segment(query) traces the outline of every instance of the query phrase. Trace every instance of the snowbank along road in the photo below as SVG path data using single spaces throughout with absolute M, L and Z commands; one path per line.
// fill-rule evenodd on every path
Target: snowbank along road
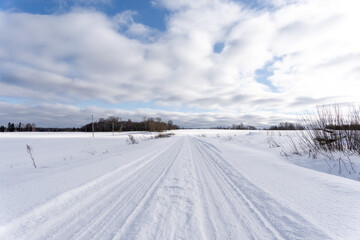
M 35 203 L 5 222 L 0 227 L 0 239 L 360 239 L 359 197 L 360 187 L 358 182 L 302 168 L 283 161 L 280 157 L 268 152 L 259 150 L 259 145 L 235 141 L 231 143 L 214 138 L 206 138 L 185 134 L 165 139 L 153 140 L 138 144 L 131 151 L 140 151 L 142 143 L 147 152 L 135 157 L 129 152 L 109 156 L 114 162 L 118 158 L 122 159 L 116 167 L 97 176 L 86 182 L 60 192 L 55 197 L 47 197 L 44 192 L 45 201 Z M 104 162 L 91 162 L 101 169 Z M 9 189 L 16 184 L 3 187 Z M 1 204 L 10 204 L 2 200 Z

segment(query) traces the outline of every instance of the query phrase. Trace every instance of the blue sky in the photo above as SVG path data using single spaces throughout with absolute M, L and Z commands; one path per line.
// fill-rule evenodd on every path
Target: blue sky
M 126 1 L 122 0 L 118 1 L 97 1 L 89 0 L 91 1 L 81 0 L 80 1 L 74 0 L 5 0 L 0 3 L 0 8 L 4 10 L 30 13 L 35 14 L 56 14 L 69 12 L 74 8 L 83 8 L 94 9 L 102 12 L 109 16 L 113 16 L 120 12 L 131 10 L 135 11 L 139 14 L 135 15 L 135 20 L 142 22 L 151 27 L 158 29 L 162 31 L 165 30 L 165 18 L 168 11 L 164 8 L 155 6 L 151 1 L 143 0 L 136 0 Z
M 139 120 L 145 117 L 160 117 L 186 127 L 203 127 L 226 126 L 242 122 L 261 127 L 284 121 L 296 121 L 299 113 L 309 110 L 320 104 L 348 102 L 359 103 L 360 51 L 357 24 L 360 20 L 359 14 L 355 10 L 360 4 L 354 0 L 336 1 L 274 0 L 239 1 L 225 0 L 174 1 L 170 0 L 135 0 L 129 1 L 97 0 L 4 0 L 0 2 L 0 32 L 5 34 L 0 34 L 0 125 L 5 125 L 9 122 L 33 122 L 40 126 L 80 126 L 88 122 L 92 113 L 98 118 L 112 115 Z

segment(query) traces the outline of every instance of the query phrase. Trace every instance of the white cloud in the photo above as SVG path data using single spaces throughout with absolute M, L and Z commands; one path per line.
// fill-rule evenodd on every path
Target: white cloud
M 360 35 L 356 30 L 356 22 L 360 22 L 360 16 L 353 10 L 360 6 L 356 1 L 347 1 L 339 3 L 338 1 L 309 1 L 308 3 L 300 5 L 294 5 L 288 8 L 281 9 L 274 15 L 275 23 L 278 29 L 273 50 L 276 55 L 284 57 L 274 64 L 275 75 L 271 78 L 274 85 L 279 87 L 284 92 L 288 92 L 297 96 L 314 96 L 323 97 L 327 96 L 340 97 L 346 97 L 356 99 L 356 93 L 352 90 L 360 87 L 359 82 L 356 80 L 358 76 L 357 68 L 359 60 L 360 46 L 355 43 L 360 41 Z
M 238 2 L 221 0 L 179 1 L 157 0 L 153 4 L 167 8 L 169 12 L 165 32 L 160 32 L 133 20 L 135 12 L 127 11 L 110 18 L 99 12 L 80 9 L 58 15 L 36 15 L 21 13 L 0 12 L 0 32 L 5 33 L 0 35 L 0 96 L 27 97 L 40 106 L 44 100 L 55 103 L 68 104 L 91 99 L 113 103 L 132 101 L 154 101 L 160 106 L 181 106 L 213 110 L 217 113 L 252 114 L 278 114 L 299 111 L 323 102 L 359 101 L 360 78 L 360 35 L 357 30 L 359 2 L 350 0 L 340 1 L 333 0 L 325 1 L 261 1 L 265 5 L 273 5 L 274 9 L 251 9 Z M 268 86 L 256 81 L 256 71 L 266 67 L 274 73 L 267 79 L 279 90 L 273 93 Z M 216 43 L 224 43 L 224 49 L 216 54 L 213 49 Z

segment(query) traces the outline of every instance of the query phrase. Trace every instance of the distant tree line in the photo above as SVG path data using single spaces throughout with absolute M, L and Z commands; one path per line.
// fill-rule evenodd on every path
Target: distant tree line
M 245 125 L 242 123 L 238 124 L 240 125 L 233 124 L 231 129 L 244 130 L 256 130 L 258 129 L 254 126 L 250 125 Z
M 74 128 L 69 127 L 61 128 L 53 128 L 55 127 L 49 128 L 37 127 L 36 131 L 39 132 L 78 132 L 82 131 L 81 128 L 77 128 L 73 127 Z
M 220 127 L 220 126 L 212 128 L 210 129 L 227 129 L 242 130 L 256 130 L 258 129 L 254 126 L 250 125 L 245 125 L 242 123 L 238 124 L 240 125 L 233 124 L 232 126 L 224 127 Z
M 303 130 L 305 129 L 301 124 L 297 123 L 296 124 L 289 122 L 282 122 L 278 125 L 274 125 L 272 126 L 267 130 Z
M 9 122 L 7 126 L 8 127 L 2 126 L 4 125 L 0 126 L 0 132 L 13 132 L 18 131 L 16 132 L 21 132 L 26 131 L 24 132 L 36 131 L 36 125 L 33 123 L 27 123 L 24 125 L 20 122 L 17 124 Z
M 143 121 L 137 122 L 130 119 L 126 121 L 121 120 L 121 118 L 111 116 L 106 119 L 102 118 L 95 122 L 94 123 L 94 131 L 98 132 L 113 131 L 150 131 L 161 132 L 166 130 L 179 129 L 177 125 L 173 124 L 172 120 L 165 122 L 160 119 L 162 118 L 144 118 Z M 0 132 L 28 132 L 32 131 L 43 132 L 81 132 L 92 132 L 92 123 L 89 123 L 79 128 L 49 128 L 37 127 L 33 122 L 32 124 L 28 123 L 24 125 L 20 122 L 17 124 L 9 122 L 7 127 L 3 126 L 0 126 Z
M 312 129 L 314 130 L 319 129 L 342 130 L 360 130 L 360 124 L 345 124 L 337 125 L 333 124 L 330 124 L 322 126 L 322 128 L 318 128 L 313 126 L 307 126 L 307 129 Z M 267 129 L 268 130 L 305 130 L 305 127 L 302 125 L 298 123 L 295 124 L 290 122 L 283 122 L 278 125 L 274 125 Z
M 20 122 L 16 124 L 14 123 L 9 122 L 6 128 L 4 125 L 0 126 L 0 132 L 35 132 L 33 131 L 40 132 L 62 132 L 79 131 L 83 131 L 79 128 L 50 128 L 36 127 L 36 124 L 32 123 L 29 123 L 23 124 Z
M 119 119 L 121 118 L 111 116 L 106 119 L 100 118 L 98 121 L 94 122 L 94 132 L 121 131 L 142 131 L 161 132 L 166 130 L 179 129 L 178 125 L 173 124 L 173 121 L 169 120 L 168 122 L 164 122 L 159 118 L 144 118 L 143 121 L 137 122 L 130 119 L 126 121 Z M 90 132 L 92 131 L 92 123 L 89 123 L 81 127 L 81 131 Z

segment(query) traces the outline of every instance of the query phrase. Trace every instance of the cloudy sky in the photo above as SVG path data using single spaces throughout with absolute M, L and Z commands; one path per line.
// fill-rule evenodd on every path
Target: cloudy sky
M 81 126 L 91 121 L 91 113 L 97 118 L 113 115 L 126 119 L 140 120 L 144 117 L 160 117 L 164 120 L 171 120 L 183 127 L 202 127 L 225 126 L 240 122 L 257 126 L 263 126 L 284 121 L 295 121 L 300 114 L 321 104 L 351 102 L 360 103 L 360 13 L 360 2 L 355 0 L 195 0 L 7 0 L 0 1 L 0 125 L 5 125 L 9 122 L 34 122 L 37 126 L 50 127 Z

